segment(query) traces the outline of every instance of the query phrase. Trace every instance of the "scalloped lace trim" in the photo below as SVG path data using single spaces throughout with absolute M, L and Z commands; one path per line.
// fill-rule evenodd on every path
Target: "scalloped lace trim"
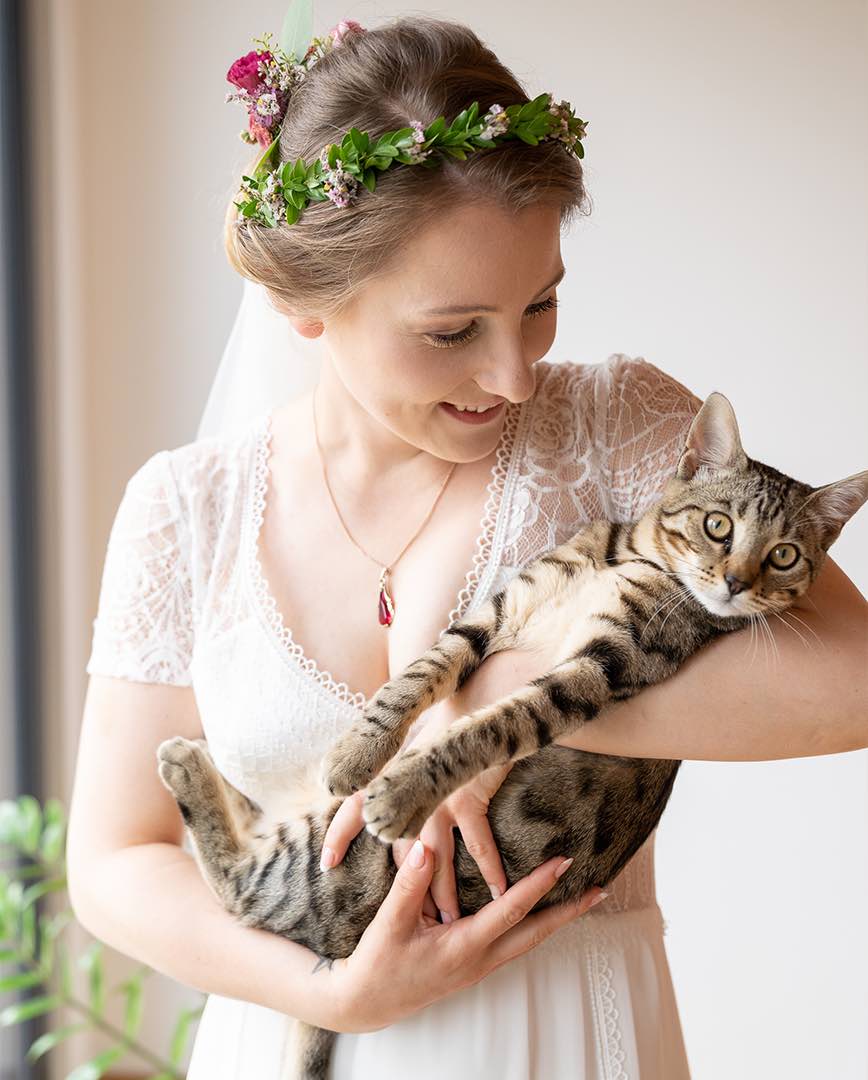
M 270 628 L 304 673 L 328 693 L 355 709 L 363 710 L 369 700 L 361 690 L 354 692 L 347 683 L 336 680 L 330 672 L 321 668 L 294 639 L 290 628 L 286 625 L 265 577 L 258 554 L 258 545 L 266 504 L 272 436 L 271 412 L 263 415 L 255 430 L 255 447 L 253 480 L 249 519 L 245 527 L 247 545 L 246 564 L 255 602 Z M 514 445 L 515 435 L 524 403 L 508 403 L 497 454 L 487 489 L 488 493 L 472 563 L 458 596 L 456 606 L 449 614 L 449 623 L 440 636 L 459 618 L 471 600 L 491 553 L 499 512 L 501 508 Z

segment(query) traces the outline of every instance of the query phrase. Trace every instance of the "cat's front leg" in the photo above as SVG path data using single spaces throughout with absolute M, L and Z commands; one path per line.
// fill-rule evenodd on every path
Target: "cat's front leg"
M 403 753 L 384 773 L 370 782 L 362 808 L 368 831 L 386 842 L 417 835 L 426 820 L 446 797 L 486 769 L 531 755 L 554 739 L 595 716 L 611 696 L 607 658 L 581 653 L 510 695 L 459 720 L 428 747 Z
M 512 644 L 512 633 L 504 625 L 504 591 L 492 597 L 473 617 L 457 621 L 434 646 L 381 688 L 366 707 L 361 718 L 343 734 L 324 757 L 321 773 L 322 783 L 332 795 L 345 796 L 364 787 L 399 750 L 411 725 L 421 713 L 460 688 L 486 657 Z

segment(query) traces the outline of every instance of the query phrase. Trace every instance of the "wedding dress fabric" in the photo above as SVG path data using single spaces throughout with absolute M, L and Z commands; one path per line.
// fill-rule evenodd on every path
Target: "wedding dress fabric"
M 260 567 L 257 542 L 268 496 L 271 412 L 265 410 L 237 435 L 204 438 L 152 455 L 129 480 L 119 505 L 107 547 L 88 674 L 193 687 L 211 754 L 227 779 L 275 816 L 285 793 L 355 719 L 366 701 L 363 694 L 337 680 L 294 640 Z M 338 1035 L 332 1068 L 333 1080 L 441 1080 L 445 1077 L 488 1080 L 685 1080 L 689 1072 L 664 943 L 665 921 L 655 898 L 653 834 L 615 880 L 609 898 L 529 952 L 479 981 L 378 1032 Z M 535 392 L 525 403 L 508 404 L 477 542 L 448 623 L 475 610 L 527 563 L 595 517 L 629 521 L 651 503 L 674 468 L 699 402 L 687 389 L 644 359 L 615 354 L 601 365 L 537 362 Z M 188 1080 L 281 1080 L 292 1021 L 281 1013 L 242 1001 L 210 994 L 196 1037 Z

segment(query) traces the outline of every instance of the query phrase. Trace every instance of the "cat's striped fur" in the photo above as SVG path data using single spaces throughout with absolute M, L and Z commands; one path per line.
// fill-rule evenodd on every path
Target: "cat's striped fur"
M 360 720 L 335 744 L 323 763 L 323 778 L 332 796 L 272 830 L 256 833 L 257 808 L 220 778 L 202 744 L 173 739 L 159 747 L 161 777 L 175 795 L 194 838 L 202 870 L 223 903 L 246 924 L 264 928 L 306 945 L 326 959 L 349 955 L 389 888 L 396 869 L 385 841 L 415 835 L 442 799 L 483 770 L 498 763 L 515 763 L 489 805 L 489 818 L 509 884 L 555 854 L 573 855 L 574 862 L 537 907 L 572 899 L 613 879 L 653 831 L 669 798 L 680 761 L 590 754 L 556 745 L 553 740 L 600 715 L 606 707 L 668 677 L 697 650 L 720 635 L 790 607 L 815 580 L 827 548 L 868 495 L 868 471 L 816 490 L 745 456 L 733 414 L 727 399 L 714 393 L 696 416 L 677 471 L 658 502 L 633 524 L 592 523 L 529 565 L 476 613 L 455 623 L 428 652 L 381 688 Z M 551 670 L 525 687 L 453 724 L 437 741 L 421 750 L 408 750 L 377 775 L 397 752 L 412 721 L 429 706 L 454 692 L 492 652 L 509 648 L 543 650 L 554 659 Z M 321 875 L 318 861 L 324 833 L 343 796 L 366 785 L 366 826 L 337 867 Z M 461 912 L 471 914 L 491 899 L 488 887 L 456 832 L 455 866 Z M 326 1076 L 332 1035 L 305 1027 L 292 1075 L 318 1080 Z

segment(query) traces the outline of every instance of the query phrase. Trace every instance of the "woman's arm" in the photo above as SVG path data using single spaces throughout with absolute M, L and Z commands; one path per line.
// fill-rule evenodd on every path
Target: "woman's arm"
M 749 631 L 729 633 L 698 652 L 671 678 L 601 712 L 595 720 L 556 740 L 558 744 L 597 753 L 656 758 L 704 760 L 764 760 L 830 754 L 868 747 L 868 603 L 835 563 L 828 558 L 802 607 L 787 615 L 790 627 L 773 617 L 768 621 L 772 640 L 753 640 Z M 546 672 L 551 665 L 550 658 L 512 649 L 490 657 L 451 699 L 459 716 L 486 705 Z

